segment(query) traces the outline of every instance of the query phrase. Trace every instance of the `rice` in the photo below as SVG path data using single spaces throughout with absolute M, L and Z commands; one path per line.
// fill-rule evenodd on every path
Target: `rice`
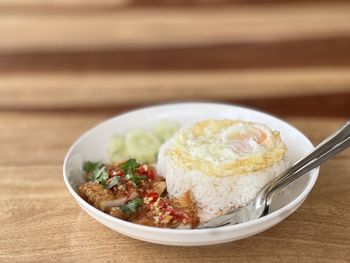
M 266 168 L 251 172 L 238 174 L 236 173 L 220 176 L 206 173 L 192 166 L 192 169 L 186 169 L 166 154 L 168 150 L 172 148 L 175 142 L 174 137 L 161 146 L 158 156 L 157 171 L 159 175 L 165 177 L 167 186 L 167 190 L 170 198 L 179 197 L 188 190 L 191 190 L 195 199 L 201 224 L 213 218 L 233 211 L 240 207 L 247 205 L 255 197 L 258 192 L 265 184 L 289 167 L 285 157 L 282 158 Z
M 199 214 L 202 223 L 207 221 L 217 216 L 222 215 L 235 210 L 240 207 L 247 205 L 256 195 L 261 188 L 269 181 L 285 170 L 288 167 L 286 159 L 282 159 L 272 166 L 263 170 L 256 172 L 247 174 L 218 177 L 204 174 L 198 170 L 186 171 L 180 167 L 173 165 L 161 152 L 167 148 L 162 146 L 159 156 L 159 160 L 157 166 L 158 173 L 166 179 L 168 193 L 170 197 L 179 197 L 188 190 L 191 190 L 195 199 Z

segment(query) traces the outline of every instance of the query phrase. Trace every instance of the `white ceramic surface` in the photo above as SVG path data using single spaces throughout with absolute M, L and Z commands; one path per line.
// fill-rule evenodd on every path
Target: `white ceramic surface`
M 133 128 L 150 127 L 162 119 L 170 119 L 178 121 L 183 125 L 210 118 L 221 119 L 225 118 L 246 120 L 263 123 L 280 132 L 283 140 L 288 148 L 287 159 L 294 162 L 308 153 L 314 148 L 310 141 L 299 131 L 285 122 L 268 114 L 241 107 L 214 103 L 177 103 L 150 107 L 126 113 L 106 121 L 87 132 L 78 139 L 69 150 L 64 160 L 63 171 L 64 180 L 68 189 L 79 205 L 90 215 L 98 221 L 110 228 L 123 234 L 137 239 L 160 244 L 184 246 L 194 246 L 216 244 L 238 240 L 261 232 L 279 223 L 297 209 L 304 201 L 316 182 L 319 170 L 315 169 L 308 174 L 300 178 L 288 188 L 287 194 L 276 196 L 273 201 L 272 212 L 267 216 L 248 222 L 236 225 L 210 229 L 191 230 L 165 229 L 138 225 L 112 217 L 98 210 L 86 202 L 76 193 L 75 186 L 83 182 L 82 161 L 106 161 L 106 147 L 111 137 L 115 134 L 123 133 Z

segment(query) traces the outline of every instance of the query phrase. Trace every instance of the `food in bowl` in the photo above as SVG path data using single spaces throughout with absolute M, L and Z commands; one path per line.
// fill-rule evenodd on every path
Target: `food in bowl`
M 78 187 L 79 194 L 88 202 L 97 208 L 115 217 L 140 224 L 159 227 L 182 228 L 195 228 L 200 223 L 204 223 L 217 216 L 232 212 L 249 203 L 266 183 L 286 169 L 288 163 L 284 157 L 287 149 L 280 137 L 279 132 L 273 131 L 265 125 L 237 120 L 211 120 L 206 120 L 181 128 L 170 139 L 166 140 L 159 150 L 156 171 L 151 165 L 137 162 L 134 158 L 124 161 L 114 159 L 111 164 L 93 163 L 87 162 L 84 166 L 89 182 L 83 184 Z M 140 135 L 137 139 L 145 142 Z M 139 152 L 146 152 L 141 147 Z M 144 161 L 143 155 L 139 160 Z
M 237 120 L 229 120 L 205 120 L 181 129 L 169 140 L 161 146 L 158 156 L 157 172 L 166 179 L 168 193 L 170 198 L 177 198 L 190 189 L 193 194 L 201 222 L 206 222 L 213 218 L 236 210 L 248 204 L 265 184 L 286 169 L 288 164 L 284 157 L 287 150 L 286 145 L 282 142 L 279 132 L 273 131 L 265 125 Z
M 175 228 L 194 228 L 198 226 L 199 220 L 195 204 L 190 191 L 187 191 L 182 195 L 177 198 L 169 199 L 166 195 L 166 185 L 163 177 L 157 176 L 154 168 L 146 164 L 140 164 L 133 158 L 123 162 L 110 165 L 99 163 L 86 162 L 84 165 L 88 182 L 82 184 L 78 187 L 78 191 L 81 197 L 95 207 L 112 216 L 135 223 L 151 226 Z

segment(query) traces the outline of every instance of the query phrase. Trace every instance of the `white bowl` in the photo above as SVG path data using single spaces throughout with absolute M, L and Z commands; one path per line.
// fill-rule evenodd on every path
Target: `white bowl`
M 288 147 L 287 160 L 294 162 L 303 157 L 314 148 L 311 142 L 299 131 L 285 122 L 268 114 L 241 107 L 214 103 L 179 103 L 149 107 L 123 114 L 106 121 L 82 135 L 72 146 L 65 157 L 63 168 L 64 181 L 68 189 L 79 205 L 91 216 L 106 226 L 125 235 L 144 241 L 161 244 L 184 246 L 197 246 L 224 243 L 244 238 L 261 232 L 279 223 L 297 209 L 304 201 L 317 180 L 319 169 L 315 169 L 292 184 L 288 188 L 287 194 L 277 195 L 273 201 L 271 213 L 261 218 L 248 222 L 235 225 L 209 229 L 200 229 L 186 230 L 157 228 L 140 225 L 121 220 L 108 215 L 95 208 L 82 199 L 76 191 L 76 185 L 83 183 L 82 161 L 95 161 L 99 160 L 106 161 L 106 148 L 110 139 L 114 134 L 123 133 L 133 128 L 150 127 L 162 119 L 168 119 L 175 120 L 184 125 L 204 119 L 212 118 L 219 119 L 225 118 L 246 120 L 264 123 L 281 133 L 281 137 Z

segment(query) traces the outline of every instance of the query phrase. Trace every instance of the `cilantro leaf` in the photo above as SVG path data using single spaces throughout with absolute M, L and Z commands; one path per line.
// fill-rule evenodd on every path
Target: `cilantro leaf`
M 97 169 L 101 167 L 103 164 L 100 162 L 93 162 L 87 161 L 89 162 L 85 162 L 83 166 L 83 170 L 86 172 L 92 172 Z
M 136 175 L 136 169 L 141 166 L 140 165 L 135 159 L 129 159 L 129 160 L 119 165 L 120 169 L 125 173 L 125 178 L 129 180 L 135 184 L 136 185 L 138 185 L 143 180 L 147 179 L 147 176 L 144 176 Z
M 93 182 L 99 183 L 103 185 L 105 185 L 108 178 L 108 174 L 105 166 L 102 166 L 101 168 L 93 170 L 91 174 L 90 180 Z
M 89 162 L 85 162 L 83 166 L 83 170 L 88 173 L 89 173 L 89 177 L 90 181 L 99 183 L 103 185 L 105 185 L 107 180 L 109 176 L 108 175 L 106 166 L 103 163 L 99 162 L 93 162 L 87 161 Z
M 126 174 L 126 179 L 130 180 L 132 182 L 136 185 L 140 184 L 142 180 L 144 180 L 148 178 L 147 176 L 140 176 L 136 175 Z
M 120 182 L 120 177 L 116 176 L 112 178 L 112 179 L 106 186 L 107 189 L 111 189 L 112 188 Z
M 129 160 L 119 165 L 120 169 L 126 174 L 130 172 L 131 171 L 135 172 L 135 169 L 139 167 L 141 165 L 134 159 L 129 159 Z
M 143 205 L 143 200 L 140 198 L 136 198 L 130 201 L 125 205 L 120 206 L 120 208 L 125 214 L 130 215 L 131 215 L 137 212 L 138 208 Z

